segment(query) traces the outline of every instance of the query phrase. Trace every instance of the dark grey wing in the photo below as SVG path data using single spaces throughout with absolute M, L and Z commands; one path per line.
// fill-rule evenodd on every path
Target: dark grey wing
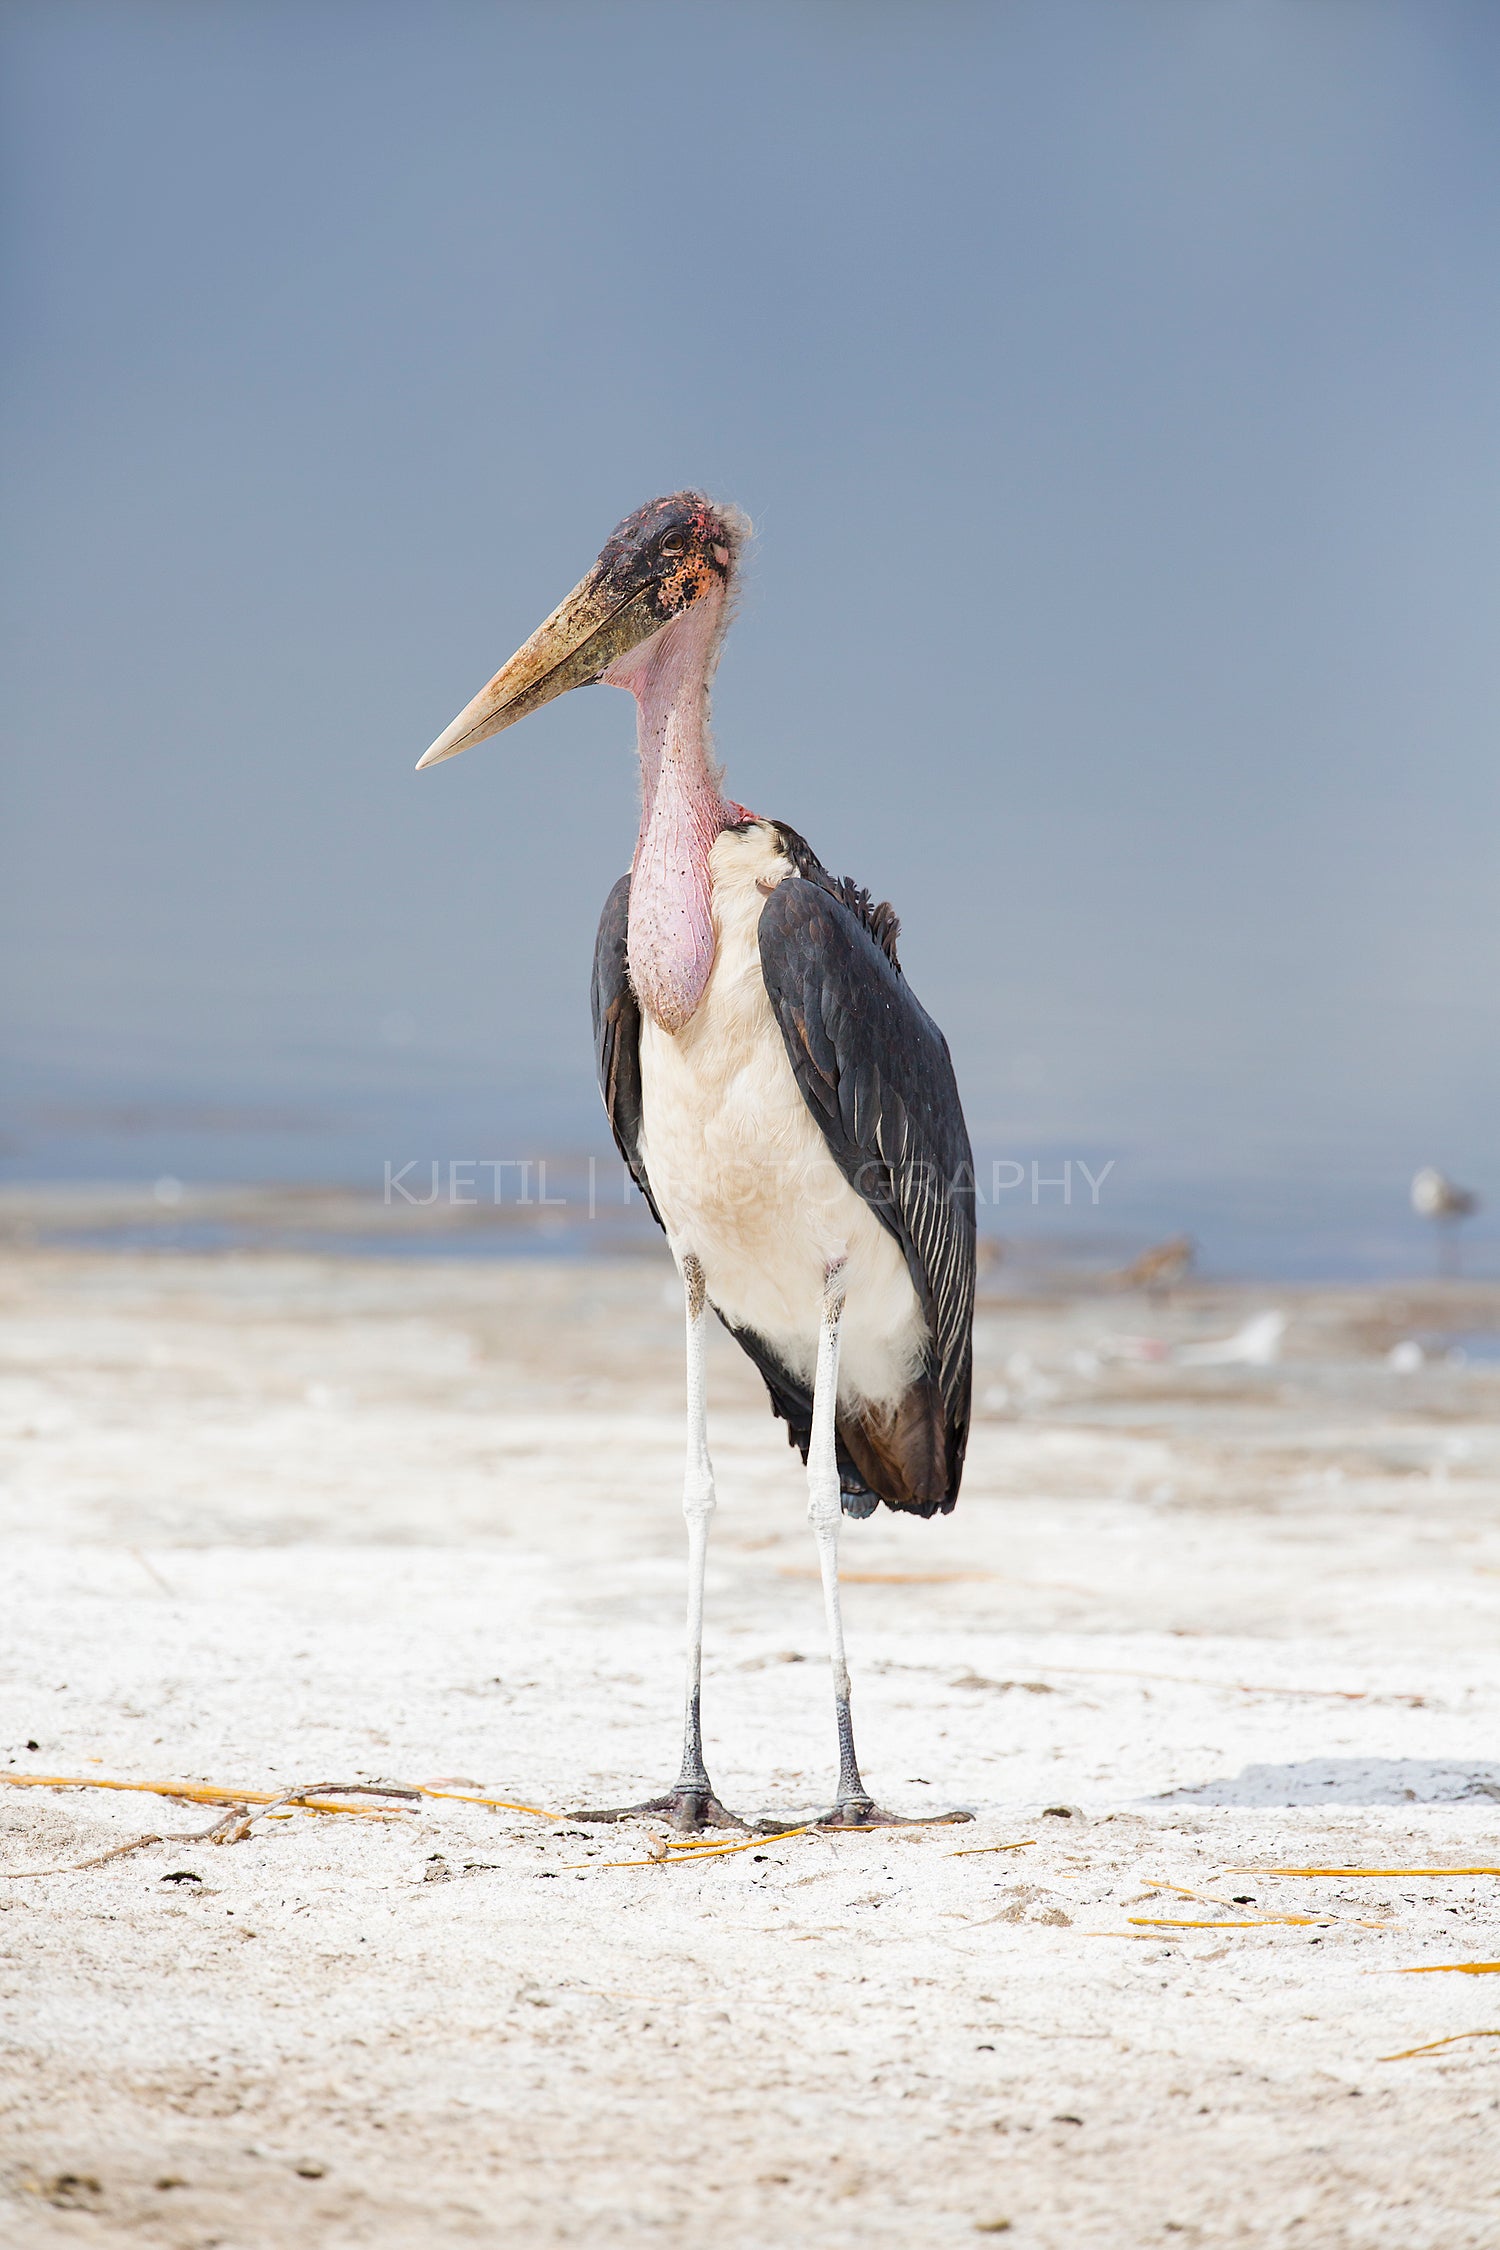
M 957 1495 L 967 1441 L 972 1387 L 972 1323 L 976 1270 L 975 1188 L 970 1145 L 947 1044 L 940 1030 L 916 1000 L 898 967 L 855 911 L 819 883 L 799 876 L 785 879 L 769 896 L 759 922 L 759 950 L 765 982 L 797 1084 L 843 1174 L 900 1244 L 928 1323 L 930 1374 L 941 1396 L 947 1471 L 945 1508 Z
M 658 1224 L 662 1224 L 649 1184 L 641 1148 L 643 1108 L 639 1052 L 641 1012 L 628 978 L 627 946 L 630 876 L 620 877 L 606 900 L 597 933 L 592 982 L 592 1009 L 598 1083 L 616 1144 Z

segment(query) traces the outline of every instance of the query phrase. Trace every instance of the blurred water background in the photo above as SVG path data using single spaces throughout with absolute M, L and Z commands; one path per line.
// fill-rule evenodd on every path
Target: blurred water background
M 210 1183 L 340 1188 L 344 1245 L 384 1206 L 385 1166 L 549 1160 L 554 1185 L 612 1161 L 592 1085 L 586 991 L 595 917 L 635 832 L 629 704 L 580 694 L 419 781 L 416 755 L 585 568 L 616 518 L 650 494 L 696 481 L 749 507 L 760 529 L 715 702 L 731 788 L 900 907 L 912 982 L 949 1034 L 974 1127 L 987 1230 L 1027 1256 L 1104 1267 L 1186 1231 L 1206 1272 L 1297 1279 L 1429 1273 L 1438 1245 L 1406 1200 L 1418 1165 L 1440 1164 L 1491 1205 L 1462 1230 L 1465 1272 L 1500 1267 L 1500 993 L 1496 939 L 1500 318 L 1500 17 L 1467 0 L 1014 0 L 1007 7 L 746 0 L 744 5 L 231 0 L 215 7 L 16 4 L 3 19 L 7 718 L 0 859 L 0 1180 L 129 1190 L 98 1239 L 266 1239 L 293 1207 L 196 1208 Z M 466 1252 L 600 1243 L 599 1219 L 413 1219 L 398 1238 Z
M 49 1090 L 1 1104 L 0 1212 L 29 1213 L 29 1236 L 103 1246 L 217 1249 L 275 1244 L 353 1253 L 589 1256 L 653 1248 L 660 1238 L 615 1151 L 592 1093 L 557 1089 L 549 1103 L 471 1085 L 351 1096 L 346 1088 L 317 1102 L 232 1106 L 138 1090 L 134 1099 L 71 1103 Z M 1303 1282 L 1425 1278 L 1458 1271 L 1466 1279 L 1500 1278 L 1500 1224 L 1488 1208 L 1464 1223 L 1458 1246 L 1411 1210 L 1405 1177 L 1320 1170 L 1314 1158 L 1230 1174 L 1207 1156 L 1166 1162 L 1142 1149 L 975 1139 L 980 1229 L 1010 1281 L 1047 1272 L 1075 1280 L 1117 1273 L 1151 1245 L 1185 1233 L 1193 1239 L 1193 1271 L 1202 1278 Z M 259 1182 L 258 1196 L 222 1192 Z

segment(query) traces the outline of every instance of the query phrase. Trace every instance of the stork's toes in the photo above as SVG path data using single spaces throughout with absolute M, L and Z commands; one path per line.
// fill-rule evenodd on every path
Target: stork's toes
M 832 1830 L 968 1823 L 975 1817 L 970 1811 L 960 1809 L 920 1816 L 904 1816 L 887 1811 L 866 1797 L 841 1799 L 827 1812 L 806 1826 Z M 781 1824 L 766 1822 L 759 1825 L 769 1833 Z
M 566 1816 L 575 1821 L 609 1823 L 640 1817 L 665 1818 L 678 1834 L 698 1833 L 706 1829 L 733 1831 L 749 1835 L 756 1832 L 748 1823 L 725 1808 L 709 1784 L 678 1784 L 659 1797 L 624 1807 L 575 1811 Z

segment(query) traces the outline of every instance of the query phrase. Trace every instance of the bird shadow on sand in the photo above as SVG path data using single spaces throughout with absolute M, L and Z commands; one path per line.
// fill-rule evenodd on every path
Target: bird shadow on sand
M 1218 1778 L 1163 1793 L 1151 1802 L 1256 1808 L 1343 1805 L 1450 1804 L 1473 1800 L 1500 1800 L 1500 1766 L 1468 1762 L 1342 1758 L 1246 1766 L 1238 1776 Z

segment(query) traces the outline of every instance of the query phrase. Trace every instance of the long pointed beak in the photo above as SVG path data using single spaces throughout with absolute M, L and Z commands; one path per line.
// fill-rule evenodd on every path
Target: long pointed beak
M 568 690 L 597 680 L 618 657 L 660 628 L 661 620 L 652 612 L 645 591 L 622 595 L 595 566 L 418 760 L 418 771 L 442 761 L 495 734 Z

